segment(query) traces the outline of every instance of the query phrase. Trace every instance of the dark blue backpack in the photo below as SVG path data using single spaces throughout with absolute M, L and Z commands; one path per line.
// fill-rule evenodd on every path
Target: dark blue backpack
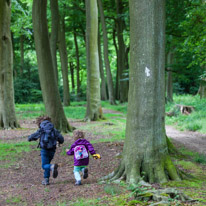
M 52 149 L 56 148 L 57 139 L 56 139 L 54 126 L 50 121 L 46 120 L 42 122 L 41 121 L 40 128 L 40 143 L 39 141 L 40 148 L 45 149 Z

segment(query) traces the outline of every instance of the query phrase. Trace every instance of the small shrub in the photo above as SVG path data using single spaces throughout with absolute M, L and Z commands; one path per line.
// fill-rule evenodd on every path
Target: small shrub
M 194 161 L 198 163 L 205 164 L 206 164 L 206 156 L 204 155 L 199 154 L 197 153 L 194 158 Z
M 117 195 L 121 193 L 121 188 L 118 187 L 113 185 L 107 185 L 104 187 L 104 191 L 108 194 L 113 195 Z

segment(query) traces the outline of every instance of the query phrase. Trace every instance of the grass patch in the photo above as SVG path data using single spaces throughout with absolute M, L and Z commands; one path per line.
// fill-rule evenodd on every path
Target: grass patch
M 1 167 L 8 167 L 16 162 L 17 158 L 21 158 L 21 153 L 23 152 L 27 152 L 31 151 L 31 146 L 30 148 L 31 143 L 27 142 L 11 143 L 4 143 L 0 142 L 0 161 L 10 161 L 2 164 L 1 162 L 0 168 Z
M 206 99 L 200 99 L 199 95 L 194 96 L 190 95 L 174 95 L 174 101 L 175 102 L 166 104 L 166 113 L 175 109 L 175 105 L 178 104 L 192 106 L 196 109 L 189 115 L 184 115 L 177 111 L 175 112 L 175 116 L 170 117 L 166 116 L 166 124 L 169 125 L 176 125 L 177 128 L 181 130 L 198 131 L 202 133 L 206 133 L 206 110 L 204 109 L 206 106 Z
M 21 202 L 22 202 L 22 197 L 20 196 L 13 196 L 15 197 L 11 197 L 5 201 L 7 202 L 5 203 L 12 204 L 17 204 Z

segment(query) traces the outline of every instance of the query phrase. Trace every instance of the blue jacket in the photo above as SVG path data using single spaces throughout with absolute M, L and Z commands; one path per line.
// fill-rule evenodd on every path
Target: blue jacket
M 28 141 L 34 141 L 38 140 L 41 136 L 41 128 L 39 128 L 36 132 L 32 134 L 28 137 Z M 64 138 L 58 130 L 54 128 L 54 135 L 57 141 L 61 144 L 63 144 L 64 140 Z M 53 146 L 55 147 L 51 148 L 54 150 L 56 149 L 56 145 Z

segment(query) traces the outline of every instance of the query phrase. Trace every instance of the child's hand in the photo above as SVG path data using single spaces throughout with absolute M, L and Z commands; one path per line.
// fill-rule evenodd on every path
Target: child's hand
M 96 154 L 92 155 L 94 159 L 101 159 L 101 158 L 100 154 Z
M 67 152 L 70 150 L 68 149 L 64 150 Z

